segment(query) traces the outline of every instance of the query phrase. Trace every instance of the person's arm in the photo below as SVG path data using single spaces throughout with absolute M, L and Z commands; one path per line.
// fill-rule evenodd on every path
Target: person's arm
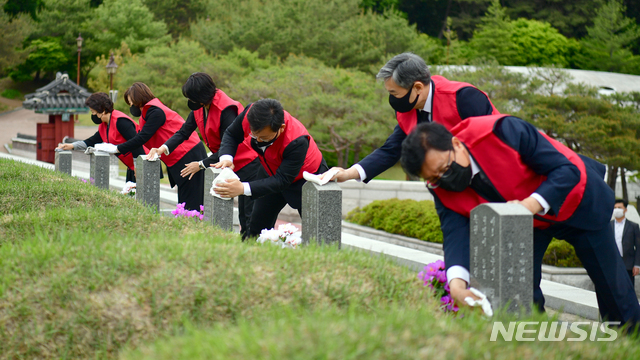
M 250 189 L 250 196 L 257 198 L 264 196 L 271 193 L 281 192 L 291 185 L 299 173 L 304 163 L 309 146 L 309 140 L 307 136 L 302 136 L 292 141 L 284 150 L 282 157 L 282 162 L 278 168 L 273 170 L 275 174 L 266 178 L 247 183 Z
M 116 125 L 118 131 L 127 141 L 133 139 L 137 134 L 136 126 L 130 119 L 126 118 L 119 118 L 117 122 L 117 127 Z M 142 146 L 135 148 L 131 151 L 133 159 L 139 156 L 145 154 L 144 150 Z
M 135 137 L 122 144 L 117 146 L 119 152 L 122 153 L 132 152 L 136 148 L 140 147 L 147 143 L 160 127 L 163 126 L 166 121 L 166 117 L 164 113 L 159 107 L 151 106 L 148 110 L 145 117 L 146 122 L 140 131 L 136 135 Z
M 180 144 L 189 139 L 191 135 L 197 128 L 197 123 L 194 116 L 193 111 L 191 111 L 188 116 L 186 120 L 178 131 L 170 138 L 166 141 L 164 145 L 168 148 L 169 153 L 173 152 Z
M 246 113 L 249 108 L 248 106 L 244 111 L 237 116 L 231 124 L 227 127 L 221 140 L 221 144 L 220 148 L 218 152 L 220 157 L 220 161 L 228 160 L 232 160 L 236 153 L 238 145 L 244 141 L 245 136 L 242 124 Z
M 459 115 L 462 120 L 471 117 L 487 115 L 491 115 L 493 112 L 493 108 L 487 96 L 481 91 L 473 87 L 466 87 L 459 90 L 456 95 L 456 103 Z
M 553 214 L 557 214 L 565 199 L 580 180 L 580 170 L 567 157 L 560 152 L 532 125 L 516 117 L 506 117 L 497 123 L 493 132 L 504 142 L 519 153 L 523 162 L 536 173 L 548 177 L 533 193 L 538 195 L 545 200 Z M 506 199 L 510 200 L 522 200 L 520 199 Z M 543 203 L 539 204 L 544 207 Z
M 237 108 L 234 106 L 230 106 L 225 109 L 221 112 L 219 134 L 222 136 L 229 127 L 233 123 L 237 116 Z M 202 162 L 205 167 L 209 167 L 210 165 L 219 162 L 219 157 L 220 151 L 213 153 L 208 157 L 202 161 Z
M 352 167 L 353 168 L 357 169 L 361 180 L 367 183 L 374 178 L 397 163 L 401 156 L 402 141 L 407 137 L 398 124 L 394 129 L 393 133 L 388 137 L 383 146 L 374 151 Z
M 94 144 L 102 143 L 104 142 L 99 133 L 99 131 L 98 130 L 95 134 L 88 138 L 82 141 L 86 144 L 85 148 L 88 147 L 92 147 L 96 145 Z M 75 142 L 74 144 L 74 149 L 76 149 Z

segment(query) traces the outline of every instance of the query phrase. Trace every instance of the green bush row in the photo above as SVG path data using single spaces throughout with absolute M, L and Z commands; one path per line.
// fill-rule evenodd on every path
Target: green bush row
M 367 226 L 395 234 L 416 238 L 427 242 L 442 243 L 443 239 L 438 216 L 433 201 L 418 201 L 409 199 L 401 200 L 396 198 L 385 200 L 377 200 L 361 208 L 354 209 L 347 215 L 346 220 L 360 225 Z M 553 239 L 544 255 L 543 264 L 561 267 L 583 267 L 576 254 L 574 247 L 566 241 Z

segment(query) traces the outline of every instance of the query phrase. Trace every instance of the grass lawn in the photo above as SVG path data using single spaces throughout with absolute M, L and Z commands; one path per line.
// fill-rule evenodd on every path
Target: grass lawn
M 473 312 L 460 319 L 442 313 L 414 273 L 381 257 L 329 247 L 311 246 L 292 251 L 252 242 L 242 243 L 236 234 L 223 232 L 200 221 L 163 217 L 118 192 L 105 192 L 71 177 L 40 168 L 0 159 L 0 359 L 253 359 L 394 359 L 467 358 L 471 359 L 606 358 L 627 359 L 640 357 L 639 344 L 626 336 L 611 342 L 488 342 L 493 322 Z M 498 315 L 496 319 L 513 320 L 512 316 Z M 531 319 L 546 319 L 546 315 L 534 315 Z

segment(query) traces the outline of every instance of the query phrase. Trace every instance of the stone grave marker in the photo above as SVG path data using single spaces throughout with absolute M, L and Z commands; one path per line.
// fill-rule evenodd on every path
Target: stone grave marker
M 136 177 L 136 200 L 148 206 L 152 206 L 157 211 L 159 211 L 160 197 L 160 181 L 159 176 L 161 169 L 161 164 L 160 160 L 152 161 L 145 160 L 145 156 L 141 155 L 135 159 Z
M 94 181 L 94 185 L 100 188 L 109 190 L 110 168 L 110 154 L 98 151 L 90 155 L 90 176 Z
M 203 204 L 205 217 L 210 221 L 212 225 L 219 227 L 227 231 L 233 231 L 233 207 L 234 203 L 233 199 L 229 200 L 224 200 L 214 196 L 210 192 L 214 180 L 223 169 L 217 169 L 210 167 L 205 169 L 204 198 Z
M 333 182 L 321 186 L 311 182 L 306 182 L 302 188 L 302 243 L 307 244 L 313 239 L 320 243 L 337 243 L 340 248 L 341 244 L 342 216 L 342 191 L 340 187 L 337 183 Z
M 55 151 L 55 170 L 70 175 L 72 174 L 72 151 Z
M 517 204 L 495 203 L 481 204 L 473 209 L 470 216 L 470 260 L 471 286 L 476 287 L 487 296 L 494 310 L 509 304 L 506 311 L 519 314 L 522 310 L 530 314 L 533 299 L 533 216 L 524 206 Z

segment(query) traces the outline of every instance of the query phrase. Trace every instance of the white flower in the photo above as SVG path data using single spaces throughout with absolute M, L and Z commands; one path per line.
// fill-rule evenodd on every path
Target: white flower
M 268 229 L 263 229 L 260 235 L 257 240 L 258 243 L 263 243 L 269 241 L 272 243 L 278 243 L 280 240 L 280 232 L 277 230 L 273 229 L 267 230 Z
M 136 188 L 136 183 L 129 181 L 127 181 L 121 192 L 121 194 L 128 194 L 132 193 L 135 194 Z
M 282 224 L 278 226 L 278 230 L 283 233 L 289 235 L 294 233 L 298 231 L 299 229 L 290 223 L 285 223 L 287 224 Z

